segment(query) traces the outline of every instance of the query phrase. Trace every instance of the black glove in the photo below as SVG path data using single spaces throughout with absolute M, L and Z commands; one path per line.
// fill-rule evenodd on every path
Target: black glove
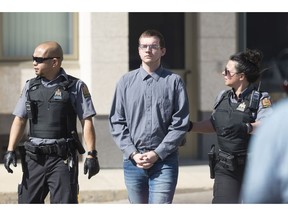
M 89 170 L 88 176 L 88 180 L 89 179 L 93 176 L 97 174 L 99 172 L 100 168 L 99 164 L 98 159 L 97 157 L 92 157 L 94 158 L 87 158 L 85 159 L 84 168 L 84 174 L 86 175 Z
M 13 173 L 13 171 L 10 167 L 11 162 L 15 168 L 17 165 L 17 160 L 15 151 L 7 151 L 4 156 L 4 166 L 8 172 L 9 173 Z

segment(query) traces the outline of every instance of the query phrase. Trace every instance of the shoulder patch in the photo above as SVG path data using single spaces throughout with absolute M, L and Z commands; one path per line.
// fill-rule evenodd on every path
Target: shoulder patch
M 262 100 L 262 104 L 263 108 L 267 108 L 271 106 L 271 100 L 267 98 L 265 98 Z
M 90 93 L 87 86 L 85 85 L 83 85 L 82 89 L 82 93 L 85 99 L 86 98 L 91 97 Z

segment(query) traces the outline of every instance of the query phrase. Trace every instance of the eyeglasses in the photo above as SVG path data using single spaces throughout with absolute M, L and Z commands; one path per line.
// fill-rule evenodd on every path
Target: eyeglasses
M 155 50 L 158 50 L 160 47 L 160 45 L 153 44 L 151 45 L 143 44 L 139 44 L 139 48 L 143 49 L 141 50 L 146 50 L 147 48 Z
M 230 77 L 232 77 L 237 74 L 239 73 L 236 72 L 232 74 L 234 75 L 231 75 L 231 73 L 226 67 L 224 70 L 224 75 L 227 76 L 229 74 Z
M 42 63 L 47 60 L 55 58 L 59 59 L 61 57 L 49 57 L 45 58 L 41 57 L 36 57 L 32 56 L 33 62 L 36 61 L 38 63 Z

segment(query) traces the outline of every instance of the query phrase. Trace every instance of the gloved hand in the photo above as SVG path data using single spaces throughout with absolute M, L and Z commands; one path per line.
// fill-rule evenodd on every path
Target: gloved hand
M 86 176 L 87 172 L 89 172 L 88 175 L 88 179 L 89 179 L 93 176 L 97 174 L 100 170 L 99 162 L 97 157 L 92 157 L 94 158 L 86 158 L 84 164 L 84 173 Z
M 17 160 L 15 151 L 7 151 L 4 156 L 4 166 L 8 172 L 9 173 L 13 173 L 13 171 L 10 167 L 11 162 L 15 168 L 17 165 Z

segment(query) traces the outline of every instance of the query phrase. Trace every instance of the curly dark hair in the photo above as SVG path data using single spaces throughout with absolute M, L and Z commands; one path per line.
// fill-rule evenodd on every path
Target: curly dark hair
M 230 60 L 235 61 L 238 63 L 235 67 L 237 71 L 237 73 L 244 73 L 249 83 L 255 83 L 260 77 L 262 73 L 261 69 L 260 71 L 261 64 L 263 57 L 263 53 L 259 50 L 256 49 L 252 50 L 248 49 L 246 51 L 240 52 L 239 52 L 230 56 Z

